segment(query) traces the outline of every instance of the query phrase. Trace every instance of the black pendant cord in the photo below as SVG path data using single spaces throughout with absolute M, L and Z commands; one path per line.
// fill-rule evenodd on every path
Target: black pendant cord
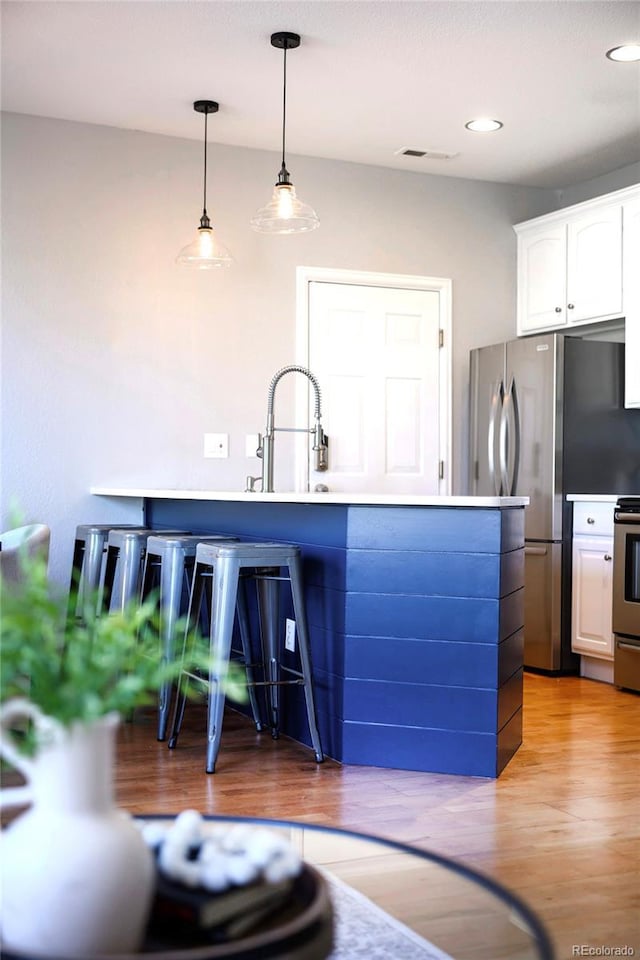
M 286 120 L 286 78 L 287 56 L 287 47 L 285 44 L 283 52 L 284 53 L 283 76 L 283 120 L 282 143 L 282 172 L 286 174 L 285 153 Z
M 282 135 L 282 162 L 280 171 L 278 175 L 277 185 L 290 184 L 290 175 L 286 168 L 285 153 L 286 121 L 286 68 L 287 44 L 285 43 L 283 50 L 284 56 L 283 79 L 283 112 Z
M 208 111 L 205 111 L 204 115 L 205 119 L 204 142 L 204 167 L 203 190 L 203 214 L 201 220 L 201 227 L 208 227 L 210 222 L 207 214 L 206 205 L 207 166 L 207 133 Z

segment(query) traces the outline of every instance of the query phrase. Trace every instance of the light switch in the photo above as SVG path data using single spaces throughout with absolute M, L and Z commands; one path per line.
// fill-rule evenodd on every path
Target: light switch
M 225 433 L 204 433 L 204 458 L 228 458 L 229 454 L 228 444 L 229 442 L 229 436 Z
M 247 434 L 245 438 L 245 457 L 256 457 L 256 452 L 259 442 L 259 434 Z

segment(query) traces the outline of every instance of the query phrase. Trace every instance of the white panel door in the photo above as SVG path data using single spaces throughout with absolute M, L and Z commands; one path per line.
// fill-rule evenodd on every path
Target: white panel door
M 329 471 L 316 473 L 311 459 L 309 471 L 311 489 L 319 482 L 336 492 L 439 494 L 440 432 L 439 400 L 440 396 L 440 296 L 439 292 L 313 281 L 309 285 L 309 367 L 319 381 L 322 392 L 323 426 L 329 437 Z

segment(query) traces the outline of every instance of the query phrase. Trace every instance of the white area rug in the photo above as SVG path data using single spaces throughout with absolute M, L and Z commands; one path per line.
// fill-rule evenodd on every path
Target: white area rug
M 335 947 L 328 960 L 406 960 L 452 960 L 451 957 L 388 914 L 365 896 L 326 871 L 322 871 L 328 882 L 335 915 Z

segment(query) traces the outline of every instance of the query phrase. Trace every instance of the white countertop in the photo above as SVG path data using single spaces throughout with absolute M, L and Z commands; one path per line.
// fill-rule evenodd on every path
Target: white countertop
M 345 504 L 360 505 L 466 507 L 486 508 L 493 507 L 524 507 L 530 502 L 528 497 L 427 496 L 413 495 L 295 492 L 251 493 L 234 491 L 140 488 L 127 488 L 100 486 L 92 486 L 89 493 L 99 496 L 166 499 L 240 502 Z
M 611 503 L 615 504 L 619 498 L 619 495 L 615 494 L 568 494 L 566 497 L 567 501 L 572 502 L 594 502 Z

